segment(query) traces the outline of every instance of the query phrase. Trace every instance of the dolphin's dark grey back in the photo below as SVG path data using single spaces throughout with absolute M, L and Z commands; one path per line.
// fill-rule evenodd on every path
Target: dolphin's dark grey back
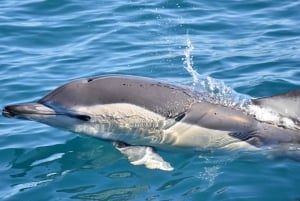
M 72 81 L 58 88 L 38 101 L 38 102 L 49 106 L 58 105 L 63 108 L 71 108 L 75 106 L 104 104 L 121 103 L 128 103 L 137 105 L 162 115 L 169 118 L 175 117 L 186 111 L 191 105 L 193 103 L 197 101 L 197 96 L 193 94 L 188 90 L 162 82 L 151 79 L 131 76 L 103 76 L 101 77 L 89 78 Z

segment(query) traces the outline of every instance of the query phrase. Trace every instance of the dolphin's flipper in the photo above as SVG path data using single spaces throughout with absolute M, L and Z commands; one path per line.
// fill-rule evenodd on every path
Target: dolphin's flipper
M 127 157 L 131 164 L 136 165 L 145 165 L 147 168 L 152 169 L 158 169 L 166 171 L 172 171 L 174 168 L 160 156 L 156 153 L 152 147 L 144 146 L 133 146 L 120 142 L 114 142 L 114 145 L 116 149 L 117 149 L 123 154 Z
M 292 118 L 294 120 L 300 121 L 300 90 L 296 90 L 289 92 L 273 96 L 264 98 L 253 99 L 252 102 L 254 104 L 260 106 L 264 108 L 269 108 L 283 116 Z

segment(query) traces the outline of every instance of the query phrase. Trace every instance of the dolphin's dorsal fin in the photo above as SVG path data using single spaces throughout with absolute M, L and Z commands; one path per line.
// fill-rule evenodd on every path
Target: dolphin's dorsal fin
M 147 168 L 152 169 L 158 169 L 166 171 L 172 171 L 174 168 L 159 155 L 158 155 L 152 147 L 146 146 L 134 146 L 130 145 L 120 142 L 114 142 L 114 145 L 116 149 L 117 149 L 128 158 L 129 162 L 134 165 L 145 165 Z
M 300 90 L 294 90 L 296 91 L 292 91 L 285 93 L 269 97 L 254 99 L 252 101 L 253 104 L 260 106 L 264 108 L 268 108 L 281 115 L 281 116 L 288 117 L 295 120 L 300 121 Z

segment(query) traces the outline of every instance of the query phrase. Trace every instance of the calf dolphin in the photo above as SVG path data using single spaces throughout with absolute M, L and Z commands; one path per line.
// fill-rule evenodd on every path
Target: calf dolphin
M 149 168 L 167 170 L 173 170 L 172 166 L 157 153 L 154 148 L 169 150 L 175 149 L 184 150 L 204 150 L 223 149 L 227 150 L 238 149 L 254 150 L 266 147 L 280 146 L 285 147 L 290 144 L 300 144 L 300 131 L 297 127 L 293 128 L 287 128 L 282 125 L 258 120 L 253 116 L 242 110 L 212 103 L 202 98 L 200 94 L 194 93 L 189 89 L 148 78 L 128 76 L 110 75 L 76 80 L 59 87 L 34 103 L 17 104 L 5 106 L 2 112 L 4 116 L 36 121 L 52 126 L 113 142 L 114 146 L 129 159 L 132 164 L 137 165 L 142 164 Z M 252 105 L 268 108 L 278 111 L 278 115 L 286 117 L 299 124 L 300 90 L 266 98 L 254 99 Z

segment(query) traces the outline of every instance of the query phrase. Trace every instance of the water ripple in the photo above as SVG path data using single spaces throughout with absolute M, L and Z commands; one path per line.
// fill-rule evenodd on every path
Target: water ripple
M 129 1 L 107 1 L 83 2 L 76 0 L 52 1 L 32 0 L 19 1 L 13 0 L 5 0 L 1 2 L 0 15 L 0 94 L 0 105 L 36 100 L 63 83 L 76 78 L 106 74 L 127 74 L 147 76 L 182 84 L 191 85 L 198 82 L 183 68 L 187 65 L 185 53 L 188 39 L 194 48 L 189 56 L 195 75 L 200 76 L 200 81 L 208 81 L 207 76 L 217 89 L 229 89 L 223 91 L 222 98 L 229 91 L 237 91 L 233 97 L 245 94 L 256 97 L 265 96 L 299 88 L 300 34 L 299 1 L 286 0 L 280 1 L 263 0 L 247 1 L 232 0 L 228 1 L 203 1 L 189 0 L 163 1 L 151 2 L 143 0 Z M 264 200 L 299 200 L 299 163 L 284 159 L 280 161 L 254 155 L 226 156 L 204 153 L 200 156 L 182 155 L 178 153 L 161 153 L 165 159 L 173 163 L 176 171 L 168 173 L 149 170 L 131 165 L 108 143 L 88 138 L 82 138 L 68 132 L 59 130 L 32 122 L 18 121 L 0 117 L 0 177 L 0 194 L 5 196 L 4 200 L 49 200 L 53 199 L 74 200 L 233 200 L 243 199 Z

